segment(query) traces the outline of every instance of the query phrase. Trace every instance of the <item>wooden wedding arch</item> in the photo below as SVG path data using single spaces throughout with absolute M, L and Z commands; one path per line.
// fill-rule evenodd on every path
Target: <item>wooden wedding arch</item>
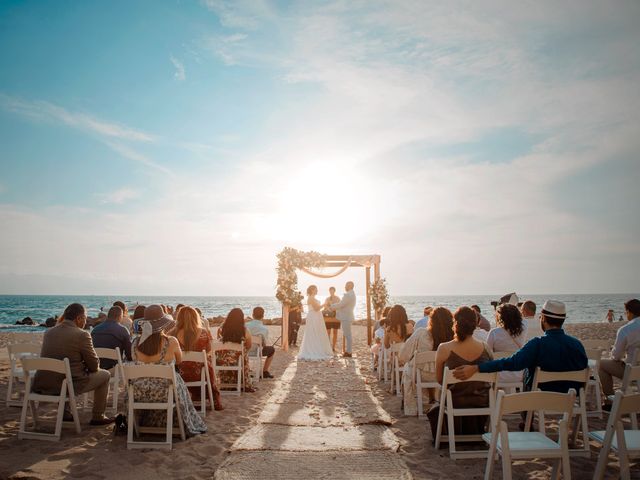
M 351 267 L 365 268 L 366 301 L 367 323 L 367 341 L 370 346 L 372 342 L 373 329 L 372 316 L 371 270 L 373 266 L 373 282 L 380 282 L 380 267 L 381 259 L 380 255 L 321 255 L 309 252 L 318 256 L 322 259 L 318 264 L 310 268 L 306 266 L 296 266 L 295 268 L 313 276 L 324 278 L 331 278 L 336 277 Z M 290 304 L 282 300 L 282 325 L 281 329 L 282 347 L 283 351 L 288 351 L 289 329 L 289 316 Z M 329 274 L 314 272 L 311 268 L 339 268 L 337 272 Z M 381 313 L 378 309 L 374 309 L 374 317 L 376 321 L 380 320 Z M 356 292 L 358 289 L 356 285 Z

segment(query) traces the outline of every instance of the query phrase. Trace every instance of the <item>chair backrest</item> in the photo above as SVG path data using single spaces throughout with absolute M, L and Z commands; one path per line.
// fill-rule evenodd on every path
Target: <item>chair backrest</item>
M 436 351 L 423 351 L 419 352 L 416 352 L 415 356 L 414 356 L 416 364 L 417 365 L 419 365 L 429 363 L 434 363 L 435 361 L 436 355 Z
M 500 351 L 496 352 L 493 352 L 493 356 L 495 360 L 500 359 L 507 358 L 513 355 L 514 352 L 515 354 L 515 351 Z
M 252 350 L 258 347 L 259 346 L 263 346 L 263 337 L 260 335 L 252 335 L 251 339 L 252 345 Z
M 175 377 L 175 370 L 173 364 L 126 364 L 123 366 L 125 377 L 127 381 L 139 378 L 143 378 L 147 377 L 152 378 L 162 378 L 174 381 Z
M 640 366 L 634 366 L 628 363 L 625 367 L 622 384 L 622 389 L 621 389 L 623 393 L 628 394 L 631 386 L 633 382 L 640 382 Z
M 492 388 L 494 388 L 497 381 L 497 372 L 489 373 L 476 373 L 471 377 L 465 380 L 459 380 L 453 376 L 453 371 L 446 367 L 445 366 L 442 385 L 451 385 L 459 383 L 470 382 L 483 382 L 490 383 Z
M 62 360 L 43 357 L 37 358 L 24 358 L 21 360 L 25 376 L 30 372 L 35 371 L 47 371 L 65 375 L 68 371 L 70 377 L 70 367 L 69 360 L 66 358 Z
M 185 361 L 201 363 L 207 363 L 207 355 L 205 350 L 200 351 L 182 351 L 182 361 Z
M 534 391 L 510 394 L 505 394 L 504 390 L 498 393 L 497 412 L 501 416 L 519 412 L 537 411 L 541 411 L 557 413 L 565 413 L 571 416 L 574 406 L 576 394 L 575 389 L 570 389 L 568 394 L 553 392 Z
M 8 339 L 8 343 L 29 343 L 42 344 L 44 335 L 44 333 L 36 332 L 9 332 Z
M 398 343 L 391 344 L 389 350 L 388 348 L 389 353 L 393 353 L 395 354 L 399 353 L 404 345 L 404 342 L 396 342 Z
M 220 342 L 212 342 L 212 349 L 214 352 L 223 350 L 232 351 L 237 351 L 244 352 L 244 343 L 238 344 L 239 343 L 227 342 L 226 343 Z
M 122 359 L 119 347 L 111 348 L 104 348 L 98 347 L 94 349 L 99 359 L 107 359 L 112 360 L 121 361 Z
M 586 385 L 589 379 L 590 372 L 588 368 L 583 370 L 559 372 L 551 372 L 542 370 L 540 367 L 537 367 L 535 373 L 533 385 L 533 391 L 541 383 L 546 383 L 554 381 L 567 381 L 578 382 Z
M 12 344 L 8 344 L 7 347 L 8 353 L 10 360 L 16 359 L 22 355 L 27 354 L 31 356 L 34 355 L 40 355 L 41 351 L 41 345 L 32 343 L 16 343 Z
M 640 393 L 632 394 L 625 394 L 621 391 L 617 391 L 614 400 L 608 424 L 610 424 L 619 420 L 621 416 L 640 412 Z

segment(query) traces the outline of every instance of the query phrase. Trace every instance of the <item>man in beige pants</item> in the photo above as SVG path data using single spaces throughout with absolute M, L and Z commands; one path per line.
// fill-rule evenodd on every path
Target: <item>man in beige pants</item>
M 614 393 L 613 386 L 613 377 L 621 378 L 623 377 L 626 364 L 622 359 L 626 356 L 626 361 L 630 363 L 635 353 L 640 347 L 640 301 L 637 299 L 632 299 L 625 303 L 625 312 L 629 322 L 618 330 L 615 343 L 611 353 L 611 358 L 601 360 L 599 370 L 599 374 L 603 391 L 606 398 Z M 611 403 L 607 398 L 603 407 L 604 410 L 610 411 L 611 407 Z

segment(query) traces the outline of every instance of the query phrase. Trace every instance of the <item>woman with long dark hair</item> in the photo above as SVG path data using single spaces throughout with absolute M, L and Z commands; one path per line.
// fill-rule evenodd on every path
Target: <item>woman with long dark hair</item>
M 393 344 L 403 342 L 407 339 L 410 334 L 408 327 L 408 317 L 405 308 L 401 305 L 394 305 L 391 309 L 388 316 L 385 328 L 384 341 L 385 348 L 389 348 Z
M 251 385 L 251 378 L 249 374 L 249 363 L 248 352 L 251 347 L 251 334 L 245 326 L 245 316 L 243 312 L 240 308 L 232 308 L 218 332 L 218 336 L 223 343 L 244 344 L 244 368 L 243 372 L 244 384 L 243 388 L 245 392 L 255 392 L 255 388 Z M 217 365 L 224 366 L 234 366 L 238 364 L 238 360 L 241 353 L 234 350 L 222 350 L 217 353 Z M 236 373 L 232 371 L 220 371 L 220 384 L 235 384 L 237 381 Z
M 514 352 L 522 348 L 526 342 L 527 338 L 527 326 L 523 321 L 520 310 L 516 306 L 509 304 L 502 304 L 497 307 L 496 312 L 496 321 L 497 327 L 490 331 L 487 340 L 487 344 L 492 352 Z M 511 371 L 499 372 L 499 381 L 502 383 L 517 383 L 522 381 L 523 375 L 522 371 L 511 372 Z

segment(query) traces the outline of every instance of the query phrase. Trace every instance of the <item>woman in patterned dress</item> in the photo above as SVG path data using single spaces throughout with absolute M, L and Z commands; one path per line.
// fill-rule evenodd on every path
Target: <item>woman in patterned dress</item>
M 244 343 L 244 348 L 243 391 L 248 392 L 255 392 L 255 388 L 251 385 L 251 378 L 249 374 L 249 365 L 248 352 L 251 348 L 251 334 L 245 326 L 245 317 L 243 311 L 239 308 L 234 308 L 229 313 L 223 324 L 218 331 L 218 336 L 223 343 L 234 343 L 239 344 Z M 224 366 L 236 366 L 240 355 L 240 351 L 228 350 L 220 350 L 216 354 L 217 365 Z M 220 384 L 235 384 L 237 381 L 237 373 L 233 371 L 220 371 Z
M 175 337 L 167 336 L 164 332 L 174 327 L 176 323 L 171 316 L 164 314 L 160 305 L 151 305 L 146 308 L 144 318 L 139 323 L 142 332 L 141 336 L 135 339 L 132 345 L 132 354 L 135 364 L 180 364 L 182 353 L 178 341 Z M 187 388 L 182 378 L 176 374 L 176 389 L 179 408 L 178 414 L 182 417 L 186 435 L 190 436 L 206 432 L 207 426 L 196 410 L 192 402 Z M 135 402 L 166 402 L 168 379 L 146 377 L 133 380 Z M 158 410 L 140 411 L 139 423 L 143 426 L 162 427 L 166 426 L 166 412 Z
M 215 410 L 223 410 L 219 391 L 215 383 L 215 376 L 210 356 L 212 344 L 212 337 L 210 332 L 207 328 L 202 328 L 199 315 L 195 308 L 188 306 L 181 306 L 177 315 L 177 324 L 175 329 L 172 333 L 177 339 L 183 351 L 193 351 L 200 352 L 204 350 L 208 353 L 208 364 L 209 376 L 214 397 L 214 406 Z M 179 371 L 180 375 L 185 382 L 189 382 L 200 381 L 203 363 L 184 361 L 179 364 Z M 201 391 L 200 387 L 189 387 L 189 392 L 191 396 L 192 400 L 200 400 Z

